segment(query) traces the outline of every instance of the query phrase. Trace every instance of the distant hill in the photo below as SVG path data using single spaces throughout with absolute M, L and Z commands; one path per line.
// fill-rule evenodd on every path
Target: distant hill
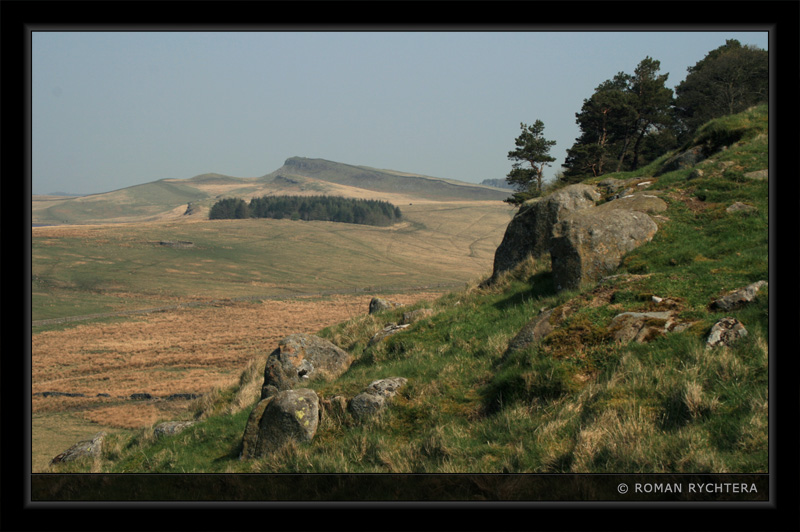
M 282 167 L 260 179 L 268 181 L 287 176 L 304 176 L 332 183 L 379 192 L 400 193 L 427 199 L 434 199 L 442 201 L 469 200 L 505 200 L 509 194 L 494 187 L 390 170 L 377 169 L 365 166 L 357 166 L 329 161 L 322 159 L 313 159 L 298 157 L 288 158 Z
M 481 182 L 482 185 L 499 188 L 506 190 L 514 190 L 515 188 L 514 186 L 509 184 L 505 179 L 497 178 L 495 179 L 486 179 Z
M 228 197 L 250 198 L 259 196 L 282 195 L 327 195 L 388 201 L 397 204 L 408 203 L 417 200 L 446 201 L 502 201 L 508 197 L 508 193 L 497 188 L 434 177 L 346 164 L 319 159 L 291 157 L 278 170 L 257 178 L 240 178 L 213 173 L 203 174 L 187 179 L 163 179 L 110 192 L 77 197 L 34 196 L 32 204 L 32 222 L 36 224 L 74 224 L 154 221 L 166 219 L 191 219 L 206 218 L 210 207 L 220 199 Z

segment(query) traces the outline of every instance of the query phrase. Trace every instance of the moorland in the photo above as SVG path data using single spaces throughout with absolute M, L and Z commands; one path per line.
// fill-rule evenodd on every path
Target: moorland
M 319 160 L 292 158 L 278 171 L 256 180 L 208 174 L 185 180 L 163 180 L 108 193 L 81 197 L 33 197 L 33 222 L 46 225 L 32 228 L 32 347 L 33 471 L 45 470 L 51 458 L 85 435 L 106 429 L 124 434 L 150 426 L 159 419 L 192 416 L 190 397 L 208 396 L 237 383 L 242 369 L 252 359 L 269 353 L 281 338 L 296 331 L 311 333 L 366 313 L 371 298 L 378 295 L 409 304 L 434 297 L 477 278 L 491 265 L 492 257 L 514 209 L 499 200 L 508 194 L 491 188 Z M 324 194 L 385 200 L 402 207 L 403 220 L 389 227 L 283 219 L 209 220 L 209 210 L 220 198 Z M 154 400 L 132 401 L 133 394 L 149 394 Z
M 375 379 L 400 376 L 408 380 L 385 413 L 363 422 L 337 414 L 324 416 L 312 441 L 286 445 L 266 456 L 240 461 L 243 432 L 259 397 L 267 358 L 279 335 L 302 328 L 295 321 L 268 340 L 266 330 L 244 339 L 224 336 L 224 319 L 252 333 L 260 321 L 240 315 L 254 308 L 262 318 L 272 312 L 274 301 L 228 301 L 202 307 L 92 323 L 91 335 L 76 340 L 75 358 L 59 361 L 56 347 L 37 387 L 73 384 L 95 370 L 59 382 L 76 367 L 119 359 L 118 369 L 152 377 L 164 374 L 159 393 L 197 391 L 191 380 L 211 367 L 227 367 L 226 377 L 180 411 L 160 411 L 158 402 L 135 402 L 136 408 L 151 408 L 139 420 L 108 436 L 100 456 L 55 467 L 55 471 L 142 472 L 347 473 L 733 473 L 768 472 L 769 366 L 769 290 L 765 287 L 747 307 L 731 310 L 715 309 L 711 303 L 723 294 L 769 277 L 768 108 L 759 106 L 707 123 L 686 144 L 637 169 L 584 180 L 594 187 L 603 181 L 647 183 L 647 194 L 658 197 L 667 207 L 654 218 L 659 228 L 651 240 L 626 254 L 614 275 L 576 289 L 558 290 L 549 260 L 528 260 L 488 284 L 493 254 L 513 213 L 503 202 L 411 201 L 401 202 L 405 221 L 396 228 L 353 228 L 319 222 L 306 223 L 301 237 L 286 220 L 240 220 L 188 223 L 168 221 L 132 228 L 123 225 L 81 229 L 87 234 L 70 236 L 71 227 L 34 229 L 34 264 L 47 264 L 48 249 L 62 245 L 58 254 L 95 269 L 111 268 L 115 273 L 83 290 L 78 276 L 62 275 L 53 258 L 46 274 L 77 310 L 120 308 L 128 291 L 143 294 L 142 306 L 182 298 L 235 297 L 253 290 L 252 282 L 290 282 L 291 263 L 309 284 L 289 291 L 264 285 L 280 297 L 339 284 L 378 286 L 379 274 L 389 272 L 392 286 L 430 286 L 447 278 L 462 284 L 437 294 L 406 294 L 404 307 L 368 314 L 368 298 L 338 305 L 351 315 L 307 327 L 352 355 L 354 363 L 338 378 L 307 383 L 321 398 L 352 397 Z M 87 436 L 110 424 L 122 398 L 64 398 L 56 411 L 34 410 L 39 438 L 82 409 L 79 402 L 108 401 L 93 418 L 82 417 L 64 429 Z M 620 342 L 613 336 L 612 322 L 619 313 L 657 311 L 669 302 L 669 310 L 692 326 L 637 342 Z M 521 329 L 547 309 L 562 317 L 543 340 L 509 350 Z M 729 346 L 710 348 L 706 342 L 713 324 L 730 315 L 746 326 L 748 334 Z M 198 335 L 212 334 L 198 343 L 174 343 L 157 332 L 165 323 L 187 318 Z M 380 343 L 370 340 L 389 323 L 400 323 L 405 312 L 427 308 L 427 316 Z M 169 419 L 195 420 L 195 424 L 179 434 L 156 439 L 152 423 Z M 116 332 L 138 330 L 142 349 L 129 353 L 113 340 Z M 61 324 L 34 334 L 34 340 L 80 333 L 83 325 Z M 689 165 L 671 166 L 677 155 L 701 147 L 705 156 Z M 152 243 L 165 238 L 195 242 L 193 248 L 175 249 Z M 147 280 L 125 280 L 122 271 L 141 266 Z M 114 270 L 115 254 L 130 253 L 124 269 Z M 284 233 L 270 244 L 268 227 Z M 59 245 L 58 231 L 75 240 Z M 62 449 L 40 450 L 41 460 Z M 343 265 L 348 275 L 337 276 L 334 264 Z M 333 295 L 316 297 L 337 306 Z M 283 260 L 284 251 L 294 253 L 295 261 Z M 352 281 L 353 272 L 364 272 L 361 281 Z M 53 296 L 43 289 L 38 302 Z M 139 382 L 123 391 L 142 390 Z M 34 348 L 34 360 L 44 352 Z

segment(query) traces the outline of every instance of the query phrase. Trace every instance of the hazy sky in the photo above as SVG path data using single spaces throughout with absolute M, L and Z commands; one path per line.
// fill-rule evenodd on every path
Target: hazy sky
M 685 78 L 687 69 L 730 38 L 768 50 L 768 32 L 445 32 L 33 32 L 32 46 L 32 193 L 99 193 L 166 178 L 187 178 L 211 172 L 238 177 L 258 177 L 278 169 L 288 157 L 300 156 L 474 182 L 507 176 L 512 164 L 506 157 L 520 131 L 520 122 L 544 121 L 544 137 L 557 142 L 551 153 L 557 161 L 544 172 L 549 179 L 558 170 L 579 132 L 574 115 L 599 84 L 621 71 L 631 73 L 646 55 L 660 61 L 670 89 Z

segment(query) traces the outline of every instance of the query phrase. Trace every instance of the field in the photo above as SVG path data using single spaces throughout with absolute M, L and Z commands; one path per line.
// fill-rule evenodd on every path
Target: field
M 388 289 L 394 291 L 440 284 L 459 285 L 490 270 L 493 255 L 513 211 L 501 202 L 480 202 L 418 203 L 402 207 L 405 222 L 386 228 L 324 222 L 303 222 L 284 220 L 224 220 L 187 222 L 176 221 L 110 225 L 41 227 L 33 229 L 32 256 L 32 304 L 34 321 L 70 316 L 123 311 L 223 298 L 282 297 L 322 293 Z M 160 242 L 191 241 L 192 247 L 175 249 Z
M 190 400 L 165 400 L 171 394 L 208 394 L 234 384 L 249 360 L 272 351 L 280 339 L 291 333 L 313 332 L 367 313 L 369 301 L 375 294 L 408 304 L 428 299 L 487 274 L 513 209 L 500 202 L 418 202 L 402 207 L 405 222 L 389 228 L 280 220 L 170 220 L 158 222 L 80 226 L 37 227 L 32 230 L 32 393 L 57 392 L 83 395 L 75 397 L 33 395 L 33 471 L 44 471 L 50 459 L 70 445 L 101 430 L 130 431 L 164 420 L 190 418 Z M 149 393 L 153 400 L 133 401 L 130 394 Z M 166 242 L 191 242 L 191 248 L 161 245 Z M 138 315 L 123 313 L 159 309 Z

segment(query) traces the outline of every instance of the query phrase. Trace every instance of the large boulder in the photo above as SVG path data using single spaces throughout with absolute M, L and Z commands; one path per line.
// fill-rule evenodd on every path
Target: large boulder
M 554 229 L 550 249 L 553 276 L 557 289 L 576 289 L 586 282 L 593 282 L 611 274 L 618 268 L 624 255 L 639 246 L 651 240 L 658 228 L 654 221 L 645 213 L 623 209 L 593 208 L 575 211 L 567 215 Z
M 291 389 L 307 379 L 319 379 L 330 380 L 336 378 L 348 369 L 353 360 L 352 356 L 331 342 L 313 335 L 305 334 L 293 334 L 280 341 L 277 347 L 269 356 L 265 367 L 261 398 L 263 399 L 280 391 Z
M 318 427 L 321 416 L 320 401 L 314 390 L 304 389 L 285 390 L 260 401 L 253 409 L 246 425 L 242 443 L 241 459 L 258 458 L 277 450 L 290 441 L 303 442 L 312 440 Z
M 593 207 L 602 196 L 596 187 L 583 184 L 575 184 L 563 188 L 547 196 L 529 200 L 522 204 L 518 212 L 508 225 L 502 241 L 495 254 L 492 280 L 502 272 L 511 270 L 529 256 L 540 257 L 549 251 L 553 227 L 567 214 L 582 209 Z

